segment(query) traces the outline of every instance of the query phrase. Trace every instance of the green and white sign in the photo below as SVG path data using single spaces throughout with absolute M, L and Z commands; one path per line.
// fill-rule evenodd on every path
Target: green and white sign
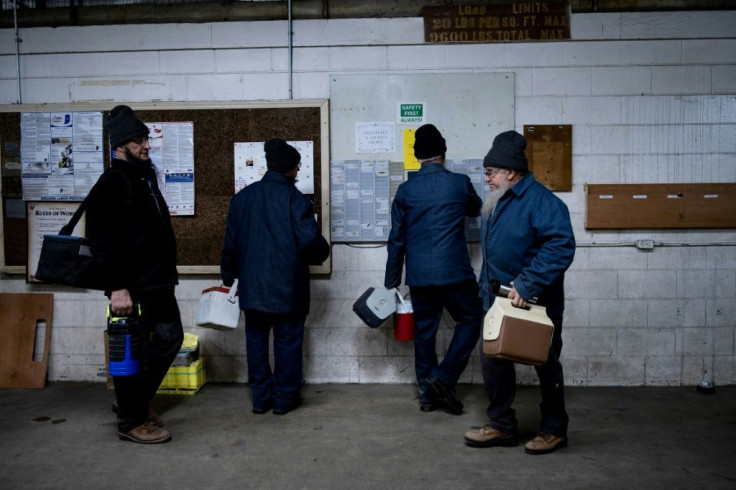
M 398 124 L 405 124 L 420 125 L 424 124 L 427 116 L 426 111 L 426 103 L 422 102 L 416 102 L 414 103 L 399 103 L 398 108 Z

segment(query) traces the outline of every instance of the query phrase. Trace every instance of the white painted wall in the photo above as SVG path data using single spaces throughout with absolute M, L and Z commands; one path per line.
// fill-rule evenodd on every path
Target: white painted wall
M 424 45 L 422 19 L 303 20 L 294 22 L 293 98 L 329 98 L 329 74 L 366 73 L 515 72 L 516 84 L 516 129 L 521 132 L 524 124 L 573 124 L 573 192 L 558 194 L 570 207 L 579 248 L 567 280 L 567 303 L 562 360 L 569 385 L 693 385 L 714 376 L 716 384 L 736 384 L 736 230 L 689 231 L 589 232 L 584 229 L 584 183 L 736 182 L 736 11 L 711 12 L 573 14 L 570 41 L 500 44 Z M 23 103 L 122 102 L 281 99 L 289 97 L 286 21 L 272 22 L 41 28 L 20 30 Z M 366 287 L 382 284 L 385 249 L 334 245 L 333 272 L 329 279 L 315 278 L 305 351 L 307 382 L 368 383 L 413 383 L 412 346 L 393 340 L 389 324 L 378 330 L 367 329 L 352 312 L 352 303 Z M 0 292 L 56 292 L 49 376 L 51 380 L 102 380 L 104 365 L 102 336 L 106 299 L 98 293 L 26 285 L 23 279 L 5 275 L 0 283 Z M 218 281 L 218 277 L 185 277 L 177 291 L 186 330 L 200 334 L 210 381 L 247 381 L 243 331 L 223 333 L 195 328 L 193 319 L 200 290 Z M 14 31 L 0 29 L 0 105 L 18 102 Z M 666 244 L 646 253 L 629 245 L 639 238 Z M 477 359 L 473 360 L 461 381 L 481 383 Z M 443 353 L 452 330 L 443 325 L 438 344 Z M 536 380 L 531 369 L 521 368 L 520 380 L 531 383 Z M 471 246 L 476 269 L 480 264 L 477 245 Z

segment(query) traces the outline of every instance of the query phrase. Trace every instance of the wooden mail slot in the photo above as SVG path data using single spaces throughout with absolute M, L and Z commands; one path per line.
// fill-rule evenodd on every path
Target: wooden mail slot
M 586 184 L 586 214 L 585 225 L 586 229 L 693 228 L 736 228 L 736 183 L 690 183 L 688 184 Z

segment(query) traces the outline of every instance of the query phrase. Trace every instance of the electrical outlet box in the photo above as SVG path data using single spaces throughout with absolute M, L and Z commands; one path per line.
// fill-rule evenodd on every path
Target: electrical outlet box
M 636 243 L 636 248 L 640 250 L 653 250 L 654 248 L 654 244 L 653 240 L 637 240 Z

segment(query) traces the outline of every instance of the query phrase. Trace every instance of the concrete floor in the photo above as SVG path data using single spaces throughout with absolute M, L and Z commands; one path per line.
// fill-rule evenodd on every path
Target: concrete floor
M 113 395 L 103 384 L 53 383 L 41 390 L 0 389 L 0 488 L 159 489 L 254 488 L 265 489 L 478 488 L 736 488 L 736 387 L 718 387 L 713 395 L 697 394 L 693 388 L 569 388 L 567 392 L 570 418 L 569 447 L 545 456 L 526 456 L 522 444 L 514 448 L 473 449 L 463 445 L 463 433 L 472 426 L 483 425 L 486 400 L 481 386 L 460 386 L 457 392 L 467 407 L 464 414 L 456 417 L 442 411 L 420 413 L 410 385 L 305 385 L 305 405 L 285 416 L 251 414 L 247 385 L 207 384 L 194 396 L 161 395 L 154 403 L 174 438 L 169 444 L 146 446 L 118 440 L 114 415 L 109 411 Z M 538 388 L 521 387 L 516 406 L 524 441 L 535 434 L 538 415 Z

